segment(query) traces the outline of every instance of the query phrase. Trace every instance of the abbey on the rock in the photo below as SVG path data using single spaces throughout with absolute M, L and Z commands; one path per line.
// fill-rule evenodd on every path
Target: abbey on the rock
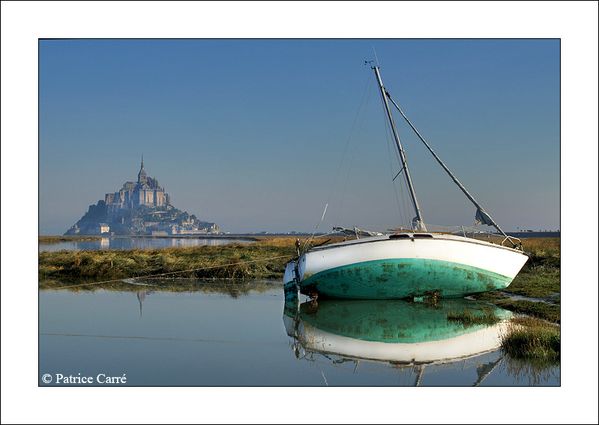
M 195 215 L 191 215 L 172 206 L 170 197 L 160 185 L 156 179 L 148 176 L 144 167 L 143 155 L 136 182 L 129 181 L 123 184 L 122 188 L 116 192 L 105 194 L 104 200 L 98 201 L 96 205 L 91 205 L 85 215 L 64 234 L 68 235 L 83 234 L 118 235 L 182 235 L 216 233 L 220 231 L 219 226 L 214 223 L 200 221 Z
M 105 202 L 109 210 L 113 212 L 119 209 L 132 209 L 140 206 L 157 207 L 165 206 L 170 204 L 170 197 L 158 183 L 156 178 L 148 177 L 144 167 L 143 155 L 140 169 L 138 173 L 137 183 L 129 181 L 124 183 L 122 188 L 117 192 L 105 194 Z

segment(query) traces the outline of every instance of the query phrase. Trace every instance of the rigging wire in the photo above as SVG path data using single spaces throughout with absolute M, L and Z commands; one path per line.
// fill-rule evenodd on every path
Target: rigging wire
M 336 168 L 334 179 L 337 180 L 341 174 L 342 167 L 346 159 L 349 148 L 356 132 L 356 128 L 358 125 L 358 121 L 362 111 L 368 103 L 370 93 L 371 79 L 367 78 L 362 95 L 346 140 L 341 158 Z M 325 205 L 324 211 L 319 222 L 316 225 L 310 237 L 304 242 L 302 250 L 304 251 L 313 238 L 323 221 L 337 184 L 332 184 Z M 341 207 L 341 213 L 343 213 L 343 200 L 345 189 L 347 185 L 347 181 L 355 153 L 353 151 L 348 170 L 348 174 L 344 186 L 344 190 L 342 194 Z
M 345 197 L 349 180 L 351 173 L 353 164 L 356 154 L 355 149 L 352 153 L 348 166 L 347 172 L 344 180 L 340 198 L 339 218 L 339 222 L 343 223 L 345 212 L 344 206 L 345 202 Z M 358 113 L 361 115 L 362 111 L 367 109 L 371 96 L 371 91 L 370 89 L 372 82 L 370 78 L 367 79 L 366 91 L 364 92 L 365 98 L 363 97 Z M 358 126 L 358 130 L 355 132 L 360 132 L 365 124 L 363 118 Z
M 514 248 L 521 248 L 521 241 L 517 238 L 507 235 L 494 220 L 475 199 L 462 184 L 435 152 L 432 148 L 405 114 L 399 105 L 391 96 L 387 90 L 385 94 L 392 104 L 396 108 L 417 137 L 425 146 L 434 158 L 450 177 L 463 193 L 477 209 L 476 216 L 476 220 L 486 225 L 493 226 L 505 238 L 501 244 L 508 240 L 512 244 Z

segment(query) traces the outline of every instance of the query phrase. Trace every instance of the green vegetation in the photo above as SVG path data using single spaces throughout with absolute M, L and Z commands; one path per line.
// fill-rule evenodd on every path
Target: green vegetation
M 522 270 L 510 285 L 505 291 L 511 293 L 528 297 L 543 298 L 549 298 L 560 292 L 560 238 L 533 238 L 533 239 L 523 239 L 523 249 L 528 253 L 530 258 Z
M 269 237 L 250 244 L 233 244 L 217 246 L 205 246 L 186 248 L 81 251 L 39 252 L 39 266 L 38 273 L 41 284 L 51 280 L 70 281 L 92 281 L 118 279 L 160 275 L 201 279 L 281 279 L 286 262 L 296 255 L 295 237 Z M 340 238 L 327 239 L 328 243 L 340 240 Z
M 480 314 L 476 314 L 470 311 L 466 311 L 456 312 L 451 312 L 447 314 L 447 321 L 454 321 L 462 323 L 464 327 L 467 327 L 480 324 L 491 325 L 499 322 L 501 320 L 494 313 L 493 311 L 485 311 Z
M 531 238 L 523 240 L 523 249 L 529 254 L 530 258 L 521 271 L 510 285 L 502 291 L 489 292 L 475 295 L 474 298 L 493 303 L 500 307 L 519 313 L 525 314 L 556 323 L 560 323 L 560 238 Z M 548 302 L 536 302 L 528 300 L 511 299 L 510 295 L 537 298 Z
M 523 240 L 523 250 L 531 257 L 526 267 L 549 266 L 559 268 L 560 262 L 560 238 L 528 238 Z
M 266 242 L 258 242 L 253 244 L 235 244 L 220 246 L 205 246 L 189 248 L 178 248 L 120 251 L 116 250 L 43 252 L 39 254 L 39 275 L 40 281 L 53 279 L 58 280 L 89 279 L 102 280 L 139 277 L 177 272 L 177 277 L 212 278 L 262 279 L 280 278 L 284 270 L 284 265 L 294 254 L 293 245 L 277 244 L 270 244 Z
M 549 298 L 553 297 L 560 292 L 560 268 L 540 266 L 538 267 L 528 267 L 519 274 L 505 291 L 513 294 L 536 298 Z
M 502 308 L 515 312 L 529 315 L 556 323 L 560 323 L 560 305 L 548 302 L 513 299 L 501 292 L 487 292 L 489 293 L 476 294 L 475 298 L 478 300 L 490 302 Z
M 494 303 L 498 306 L 514 312 L 528 315 L 555 323 L 560 323 L 560 307 L 561 306 L 542 302 L 536 302 L 524 300 L 512 300 L 510 298 L 499 300 Z
M 533 317 L 521 317 L 513 319 L 507 332 L 502 339 L 502 348 L 512 359 L 521 360 L 527 360 L 527 364 L 531 365 L 540 370 L 560 361 L 560 327 L 555 323 L 560 323 L 560 238 L 532 238 L 523 240 L 523 248 L 530 258 L 522 270 L 510 285 L 504 291 L 507 295 L 499 293 L 488 293 L 476 298 L 486 299 L 503 308 Z M 510 294 L 521 296 L 541 299 L 548 302 L 524 300 L 509 298 Z
M 503 351 L 507 353 L 511 358 L 529 360 L 543 364 L 560 362 L 560 327 L 535 318 L 517 318 L 512 320 L 509 328 L 505 335 L 503 335 L 501 344 Z

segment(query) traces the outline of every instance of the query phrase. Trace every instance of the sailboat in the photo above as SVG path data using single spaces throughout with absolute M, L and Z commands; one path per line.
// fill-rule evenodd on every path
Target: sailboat
M 371 64 L 378 86 L 387 120 L 400 158 L 401 168 L 398 175 L 402 174 L 408 188 L 409 197 L 415 213 L 410 231 L 400 231 L 389 234 L 373 234 L 360 238 L 356 232 L 356 239 L 307 249 L 298 253 L 298 257 L 286 264 L 284 279 L 286 292 L 291 294 L 299 292 L 314 297 L 322 296 L 336 298 L 361 299 L 391 299 L 416 298 L 425 296 L 444 297 L 461 297 L 476 293 L 503 289 L 509 285 L 529 258 L 523 251 L 521 241 L 517 238 L 507 235 L 490 215 L 453 174 L 411 122 L 383 84 L 379 66 Z M 452 234 L 428 232 L 417 198 L 405 154 L 392 113 L 391 106 L 395 108 L 447 174 L 476 208 L 475 218 L 477 222 L 494 227 L 503 239 L 498 243 Z

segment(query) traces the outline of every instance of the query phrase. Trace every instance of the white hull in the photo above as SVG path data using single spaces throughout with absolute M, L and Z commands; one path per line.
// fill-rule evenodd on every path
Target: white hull
M 449 362 L 495 350 L 501 345 L 501 337 L 507 330 L 508 322 L 504 321 L 495 325 L 444 340 L 431 341 L 414 343 L 389 343 L 373 341 L 366 341 L 334 334 L 303 323 L 299 325 L 297 337 L 303 347 L 308 351 L 335 354 L 344 357 L 390 362 L 411 363 Z
M 391 239 L 387 237 L 376 237 L 343 243 L 317 249 L 308 252 L 301 257 L 299 263 L 299 272 L 300 280 L 325 270 L 350 264 L 376 260 L 402 258 L 416 258 L 440 260 L 474 267 L 490 271 L 513 279 L 520 270 L 527 260 L 527 256 L 519 251 L 482 241 L 457 236 L 443 235 L 433 235 L 433 238 Z
M 335 297 L 362 298 L 395 298 L 421 294 L 438 289 L 442 295 L 455 296 L 504 288 L 509 285 L 528 259 L 521 251 L 482 241 L 458 236 L 438 234 L 404 234 L 391 238 L 387 236 L 361 239 L 315 248 L 301 255 L 297 263 L 289 263 L 284 278 L 286 284 L 295 278 L 300 287 Z M 420 286 L 412 291 L 407 286 Z M 395 290 L 398 284 L 404 285 L 401 289 Z M 374 280 L 384 283 L 375 284 Z

